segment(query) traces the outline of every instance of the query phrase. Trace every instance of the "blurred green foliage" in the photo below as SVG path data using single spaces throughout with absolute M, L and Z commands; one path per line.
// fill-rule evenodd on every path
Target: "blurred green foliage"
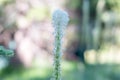
M 35 7 L 30 9 L 27 14 L 28 19 L 33 20 L 33 19 L 38 20 L 44 20 L 45 18 L 49 18 L 50 16 L 49 9 L 47 7 L 43 6 L 39 7 Z
M 66 3 L 67 8 L 74 10 L 78 8 L 81 8 L 81 0 L 67 0 L 67 5 Z
M 117 11 L 115 12 L 120 12 L 120 1 L 118 0 L 106 0 L 106 8 L 110 10 Z
M 4 6 L 8 4 L 12 3 L 16 0 L 0 0 L 0 6 Z
M 110 10 L 118 12 L 120 12 L 120 1 L 118 0 L 105 0 L 106 4 L 105 7 L 106 9 L 104 10 Z M 68 9 L 73 10 L 80 10 L 81 11 L 82 10 L 82 6 L 83 0 L 67 0 L 67 1 L 66 5 Z M 90 4 L 90 12 L 92 16 L 95 16 L 96 12 L 96 8 L 98 1 L 99 0 L 89 0 Z
M 9 56 L 9 57 L 14 55 L 14 52 L 12 50 L 6 49 L 2 46 L 0 46 L 0 56 Z

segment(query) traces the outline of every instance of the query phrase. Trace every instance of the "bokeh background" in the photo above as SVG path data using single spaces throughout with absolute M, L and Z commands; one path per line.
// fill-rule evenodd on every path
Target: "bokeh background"
M 70 21 L 66 30 L 66 33 L 63 40 L 64 41 L 63 46 L 63 56 L 61 65 L 62 71 L 62 80 L 120 80 L 120 0 L 56 0 L 0 0 L 0 45 L 4 46 L 9 49 L 13 50 L 15 52 L 15 56 L 11 57 L 0 56 L 0 80 L 48 80 L 52 77 L 53 69 L 53 47 L 54 39 L 53 32 L 54 30 L 51 23 L 51 17 L 52 13 L 56 8 L 60 8 L 68 12 L 70 19 Z

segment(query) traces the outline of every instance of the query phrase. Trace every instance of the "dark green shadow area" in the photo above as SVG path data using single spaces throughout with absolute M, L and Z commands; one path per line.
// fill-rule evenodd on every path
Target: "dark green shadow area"
M 120 73 L 120 65 L 116 64 L 101 64 L 103 65 L 97 64 L 91 65 L 87 64 L 89 65 L 84 65 L 78 62 L 79 63 L 75 62 L 74 63 L 72 62 L 69 63 L 73 64 L 71 68 L 71 70 L 63 70 L 66 72 L 63 72 L 63 80 L 120 80 L 120 75 L 119 77 Z

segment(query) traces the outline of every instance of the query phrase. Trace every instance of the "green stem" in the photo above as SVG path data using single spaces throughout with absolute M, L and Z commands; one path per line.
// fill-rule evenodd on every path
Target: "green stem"
M 58 29 L 57 33 L 55 37 L 55 46 L 54 59 L 54 79 L 57 80 L 61 80 L 61 63 L 60 65 L 61 59 L 61 38 L 59 37 L 61 37 L 59 29 Z

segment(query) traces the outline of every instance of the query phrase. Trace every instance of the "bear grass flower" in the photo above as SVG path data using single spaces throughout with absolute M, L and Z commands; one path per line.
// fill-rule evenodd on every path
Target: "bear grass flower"
M 54 53 L 53 51 L 54 55 L 54 70 L 53 79 L 51 80 L 61 80 L 61 66 L 60 68 L 61 64 L 62 48 L 62 38 L 65 32 L 66 27 L 69 21 L 69 19 L 68 14 L 64 11 L 57 9 L 59 10 L 55 10 L 53 13 L 52 18 L 52 22 L 54 29 L 55 42 L 54 43 Z
M 14 52 L 11 50 L 6 49 L 2 46 L 0 46 L 0 56 L 6 56 L 10 57 L 14 55 Z

